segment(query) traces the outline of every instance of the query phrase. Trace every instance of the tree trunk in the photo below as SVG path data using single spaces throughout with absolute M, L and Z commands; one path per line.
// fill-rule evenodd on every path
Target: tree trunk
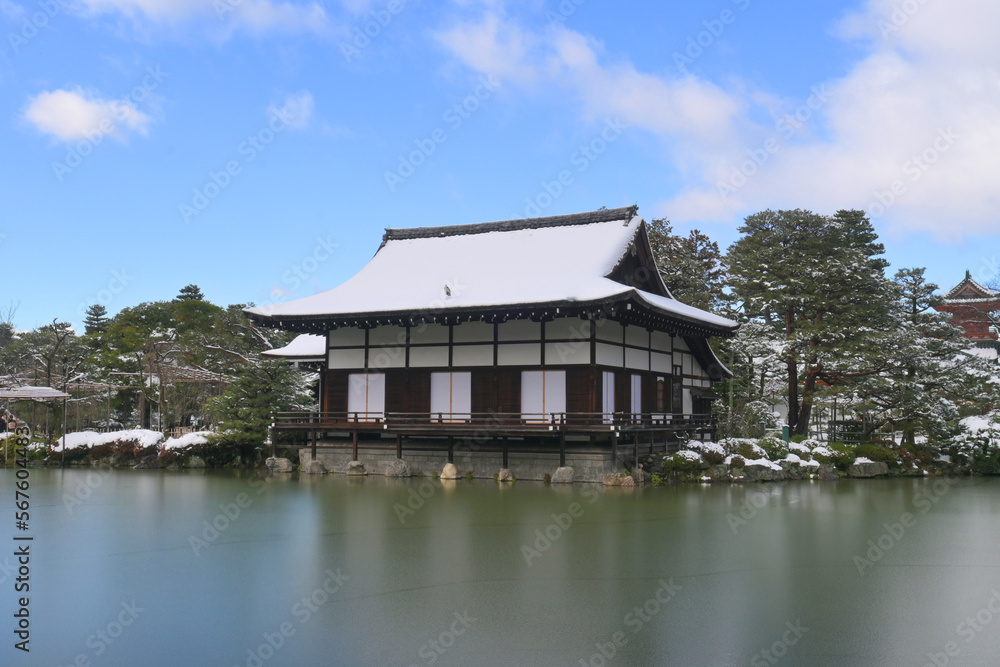
M 792 430 L 793 434 L 800 435 L 808 435 L 808 429 L 813 403 L 817 378 L 815 370 L 809 369 L 803 386 L 802 399 L 802 405 L 801 410 L 798 416 L 798 421 Z

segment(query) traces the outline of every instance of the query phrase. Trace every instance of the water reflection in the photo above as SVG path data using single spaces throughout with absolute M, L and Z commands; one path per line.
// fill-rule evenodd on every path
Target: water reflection
M 81 653 L 95 664 L 246 665 L 283 624 L 294 631 L 263 665 L 502 664 L 747 664 L 780 643 L 791 622 L 808 628 L 783 659 L 788 665 L 920 664 L 954 638 L 956 625 L 988 604 L 991 589 L 1000 586 L 1000 534 L 995 527 L 1000 488 L 996 480 L 962 480 L 935 491 L 934 480 L 916 479 L 770 485 L 700 485 L 631 489 L 584 485 L 499 484 L 489 481 L 366 478 L 205 472 L 111 471 L 97 484 L 85 469 L 32 471 L 32 500 L 37 539 L 32 556 L 33 661 L 67 665 Z M 131 600 L 146 610 L 99 657 L 87 640 Z M 1000 624 L 977 635 L 949 664 L 989 664 L 1000 651 Z M 12 522 L 13 470 L 0 476 L 5 521 Z M 855 558 L 882 544 L 882 555 L 860 570 Z M 2 597 L 4 618 L 11 618 L 13 599 Z M 913 516 L 902 533 L 894 527 L 906 512 Z

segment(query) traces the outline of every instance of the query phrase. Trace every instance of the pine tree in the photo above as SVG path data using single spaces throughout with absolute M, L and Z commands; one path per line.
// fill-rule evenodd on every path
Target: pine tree
M 85 329 L 85 333 L 88 335 L 102 334 L 106 331 L 109 320 L 106 316 L 107 311 L 104 305 L 94 303 L 86 311 L 86 317 L 84 321 Z
M 885 360 L 872 356 L 880 338 L 889 334 L 892 326 L 893 291 L 883 272 L 888 263 L 879 256 L 885 251 L 863 211 L 841 211 L 830 217 L 799 209 L 788 211 L 765 211 L 748 217 L 739 231 L 744 235 L 728 251 L 734 293 L 748 316 L 765 323 L 783 336 L 777 350 L 785 365 L 789 425 L 795 434 L 806 434 L 814 402 L 821 385 L 839 386 L 882 371 Z
M 665 219 L 658 219 L 648 222 L 648 234 L 654 257 L 661 277 L 673 296 L 684 303 L 706 310 L 716 310 L 720 306 L 727 277 L 727 267 L 717 243 L 696 229 L 691 231 L 687 236 L 674 235 L 671 223 Z
M 184 301 L 201 300 L 201 301 L 205 300 L 204 294 L 203 294 L 198 286 L 194 284 L 189 284 L 181 289 L 175 300 Z

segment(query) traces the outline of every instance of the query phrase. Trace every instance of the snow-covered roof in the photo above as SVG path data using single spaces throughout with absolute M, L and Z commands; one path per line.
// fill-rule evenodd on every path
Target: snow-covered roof
M 988 302 L 997 300 L 1000 296 L 1000 292 L 991 289 L 983 285 L 971 277 L 971 272 L 967 271 L 965 278 L 961 282 L 946 293 L 944 297 L 946 303 L 951 302 Z
M 67 398 L 71 398 L 70 394 L 48 387 L 21 386 L 15 387 L 0 388 L 0 400 L 25 400 L 29 399 L 38 400 L 46 400 Z
M 354 276 L 332 290 L 289 302 L 246 309 L 249 316 L 260 321 L 279 323 L 372 317 L 379 314 L 401 316 L 523 307 L 542 304 L 556 307 L 630 301 L 660 316 L 726 335 L 738 326 L 729 320 L 684 304 L 671 297 L 655 270 L 647 280 L 646 290 L 624 284 L 609 277 L 629 255 L 638 252 L 636 245 L 645 242 L 644 222 L 633 207 L 571 215 L 459 226 L 387 230 L 375 257 Z
M 281 348 L 276 348 L 263 352 L 262 356 L 293 361 L 321 361 L 325 358 L 326 348 L 326 336 L 311 334 L 300 334 L 292 342 Z

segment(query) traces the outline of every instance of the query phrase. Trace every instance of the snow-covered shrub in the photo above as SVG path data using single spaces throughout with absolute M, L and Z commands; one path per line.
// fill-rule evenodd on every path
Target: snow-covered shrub
M 704 461 L 712 465 L 717 465 L 724 462 L 726 455 L 725 448 L 720 444 L 713 442 L 707 442 L 692 440 L 687 443 L 687 449 L 700 453 Z
M 757 444 L 766 454 L 768 459 L 772 461 L 776 461 L 785 457 L 789 452 L 789 446 L 781 439 L 773 436 L 769 436 L 759 440 Z
M 663 461 L 663 468 L 665 472 L 684 473 L 694 473 L 700 471 L 703 461 L 701 455 L 697 452 L 688 449 L 684 449 L 671 456 L 665 457 Z
M 720 443 L 727 454 L 736 454 L 748 460 L 757 459 L 766 456 L 766 452 L 760 448 L 755 440 L 742 438 L 730 438 L 720 441 Z
M 874 462 L 882 462 L 892 466 L 898 465 L 900 461 L 898 453 L 886 447 L 873 444 L 863 444 L 857 446 L 855 450 L 856 457 L 866 458 Z
M 982 474 L 1000 474 L 1000 412 L 985 416 L 967 417 L 961 421 L 962 432 L 954 439 L 954 444 L 948 450 L 954 460 L 972 467 L 973 471 Z

